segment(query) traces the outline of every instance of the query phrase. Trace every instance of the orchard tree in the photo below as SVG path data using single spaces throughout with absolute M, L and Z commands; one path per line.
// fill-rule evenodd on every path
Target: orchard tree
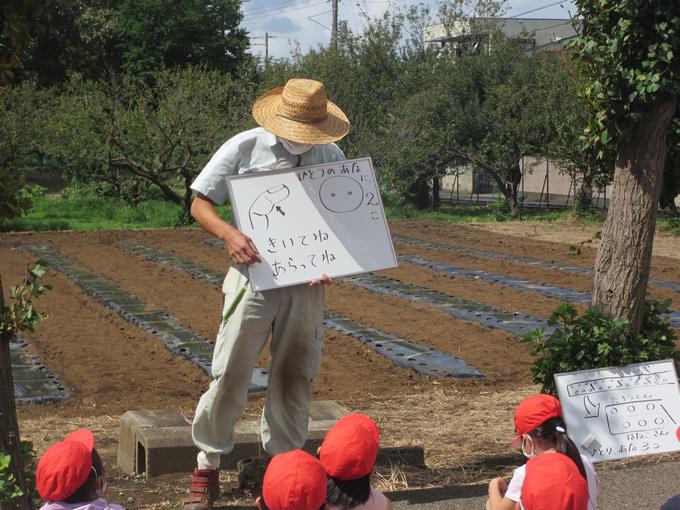
M 68 176 L 81 181 L 97 181 L 109 183 L 125 199 L 134 202 L 144 198 L 144 189 L 155 188 L 164 199 L 181 206 L 188 212 L 192 193 L 190 185 L 210 157 L 223 142 L 251 123 L 250 108 L 252 92 L 249 84 L 233 79 L 228 75 L 196 68 L 158 72 L 152 85 L 129 76 L 107 83 L 86 81 L 74 78 L 65 93 L 58 97 L 46 118 L 42 151 L 63 166 Z
M 9 289 L 10 300 L 6 305 L 0 277 L 0 454 L 10 455 L 9 476 L 18 490 L 14 490 L 14 498 L 10 501 L 0 501 L 3 510 L 30 510 L 32 506 L 31 493 L 26 480 L 22 463 L 19 429 L 17 421 L 13 378 L 10 359 L 10 344 L 22 330 L 32 332 L 45 317 L 34 308 L 33 300 L 51 289 L 51 285 L 39 283 L 45 271 L 45 266 L 38 262 L 33 269 L 29 270 L 22 284 Z
M 628 333 L 634 336 L 640 329 L 649 274 L 657 213 L 669 143 L 668 136 L 675 113 L 680 89 L 680 2 L 673 0 L 575 0 L 581 20 L 581 32 L 578 42 L 580 56 L 590 76 L 586 91 L 589 99 L 598 108 L 587 131 L 601 158 L 605 158 L 608 150 L 617 154 L 609 212 L 603 230 L 601 245 L 597 255 L 591 305 L 602 308 L 606 316 L 623 318 L 629 320 Z
M 121 0 L 115 10 L 114 27 L 123 72 L 143 77 L 151 77 L 159 68 L 181 66 L 198 66 L 235 74 L 240 63 L 246 59 L 249 44 L 246 30 L 239 26 L 243 18 L 240 0 Z

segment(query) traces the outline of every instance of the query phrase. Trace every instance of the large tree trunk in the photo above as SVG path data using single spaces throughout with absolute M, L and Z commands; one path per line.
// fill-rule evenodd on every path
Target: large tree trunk
M 25 493 L 11 502 L 0 502 L 1 510 L 29 510 L 33 507 L 25 479 L 20 450 L 20 440 L 18 424 L 16 413 L 13 376 L 11 368 L 9 344 L 9 335 L 0 336 L 0 452 L 11 455 L 10 472 L 14 475 L 16 485 Z M 2 284 L 0 280 L 0 310 L 3 310 L 4 302 Z
M 640 328 L 650 267 L 657 212 L 667 149 L 667 136 L 676 107 L 677 97 L 664 96 L 656 99 L 633 130 L 629 143 L 623 142 L 619 145 L 609 210 L 603 230 L 602 241 L 597 254 L 591 305 L 600 307 L 606 316 L 626 318 L 629 322 L 629 334 L 636 334 Z

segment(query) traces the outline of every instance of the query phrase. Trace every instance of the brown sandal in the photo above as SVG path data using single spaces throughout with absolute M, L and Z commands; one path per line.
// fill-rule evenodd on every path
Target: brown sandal
M 219 470 L 206 470 L 195 468 L 191 478 L 191 483 L 190 492 L 183 502 L 184 506 L 184 510 L 212 510 L 214 503 L 219 496 L 220 492 L 219 481 Z

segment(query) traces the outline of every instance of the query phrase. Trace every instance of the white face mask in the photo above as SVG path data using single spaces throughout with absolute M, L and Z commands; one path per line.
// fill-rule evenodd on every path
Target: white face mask
M 283 138 L 279 138 L 279 140 L 285 149 L 290 153 L 294 155 L 300 155 L 310 150 L 314 146 L 311 144 L 305 144 L 292 141 Z
M 536 456 L 536 453 L 533 441 L 528 435 L 524 435 L 522 439 L 522 443 L 521 448 L 523 455 L 527 458 L 531 458 Z M 525 441 L 529 442 L 531 446 L 531 450 L 532 451 L 528 452 L 525 450 Z

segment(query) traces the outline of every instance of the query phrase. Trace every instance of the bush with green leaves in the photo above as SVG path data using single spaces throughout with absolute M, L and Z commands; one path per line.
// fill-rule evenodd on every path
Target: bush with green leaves
M 639 333 L 631 338 L 626 335 L 628 323 L 625 319 L 605 317 L 599 308 L 591 308 L 580 316 L 575 306 L 569 303 L 563 303 L 550 315 L 549 324 L 561 326 L 546 338 L 542 329 L 534 331 L 524 336 L 524 341 L 531 344 L 530 354 L 536 358 L 532 372 L 534 382 L 541 385 L 544 392 L 556 394 L 554 375 L 558 373 L 613 366 L 624 366 L 630 364 L 672 358 L 680 361 L 680 352 L 675 351 L 676 335 L 664 314 L 668 311 L 671 301 L 667 300 L 663 302 L 651 301 L 646 302 L 642 327 Z
M 11 456 L 0 452 L 0 502 L 7 502 L 15 499 L 24 494 L 20 488 L 16 483 L 15 476 L 11 473 L 10 469 Z

